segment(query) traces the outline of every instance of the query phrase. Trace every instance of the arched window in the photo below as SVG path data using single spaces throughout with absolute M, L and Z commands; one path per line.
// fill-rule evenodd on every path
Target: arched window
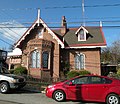
M 34 68 L 40 68 L 40 52 L 39 52 L 36 50 L 32 52 L 31 55 L 31 67 Z
M 48 68 L 48 64 L 49 54 L 46 50 L 44 53 L 43 51 L 42 60 L 42 67 L 44 68 Z
M 83 54 L 76 54 L 75 59 L 75 69 L 79 69 L 78 70 L 86 68 L 85 67 L 85 55 Z

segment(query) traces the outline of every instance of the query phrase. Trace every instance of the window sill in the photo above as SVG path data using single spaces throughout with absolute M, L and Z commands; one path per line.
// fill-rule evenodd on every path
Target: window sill
M 50 69 L 45 68 L 41 68 L 41 70 L 45 71 L 49 71 Z

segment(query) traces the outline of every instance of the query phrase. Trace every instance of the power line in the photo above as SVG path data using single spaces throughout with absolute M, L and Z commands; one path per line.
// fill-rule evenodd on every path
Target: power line
M 2 39 L 0 39 L 0 40 L 9 45 L 13 46 L 13 45 Z
M 105 5 L 84 5 L 84 7 L 89 8 L 104 7 L 116 7 L 120 6 L 119 2 L 118 4 Z M 68 8 L 75 8 L 73 9 L 78 8 L 82 8 L 82 6 L 60 6 L 62 7 L 58 6 L 60 7 L 47 7 L 44 9 L 55 9 Z
M 115 28 L 120 27 L 120 25 L 112 25 L 110 26 L 101 26 L 104 27 L 111 28 Z M 50 28 L 63 28 L 60 26 L 47 26 Z M 26 28 L 24 27 L 0 27 L 1 28 Z M 79 27 L 81 26 L 79 25 L 75 26 L 68 26 L 68 28 L 72 28 Z M 96 25 L 91 25 L 93 26 L 89 25 L 84 27 L 96 27 Z M 29 28 L 31 27 L 26 27 Z M 37 28 L 36 26 L 35 28 Z
M 17 32 L 14 31 L 10 28 L 8 28 L 8 29 L 17 35 L 20 36 Z M 4 25 L 6 27 L 7 27 L 6 24 L 1 24 Z M 8 31 L 6 30 L 5 30 L 6 32 Z
M 11 39 L 9 40 L 15 41 L 16 39 L 15 35 L 14 37 L 12 36 L 11 38 L 11 35 L 8 31 L 3 28 L 2 27 L 3 31 L 4 31 L 8 34 L 7 37 Z M 10 35 L 10 36 L 9 37 L 9 35 Z
M 17 34 L 17 33 L 10 29 L 13 28 L 28 28 L 31 26 L 7 26 L 7 24 L 2 24 L 4 23 L 0 24 L 0 28 L 7 28 Z M 113 23 L 118 24 L 120 24 L 120 20 L 111 20 L 107 21 L 102 21 L 102 23 L 107 24 L 112 24 L 113 26 Z M 73 21 L 71 22 L 67 22 L 67 24 L 74 24 L 74 25 L 82 23 L 81 24 L 84 22 L 80 21 Z M 87 24 L 98 24 L 101 22 L 99 21 L 86 21 Z M 47 22 L 44 24 L 61 24 L 61 22 Z M 28 24 L 26 21 L 25 23 L 21 23 L 21 24 L 25 24 L 29 25 L 34 24 L 32 22 L 28 22 Z M 45 23 L 40 23 L 43 24 Z M 6 26 L 1 26 L 4 25 Z M 9 25 L 11 25 L 10 23 Z M 36 28 L 36 27 L 35 26 L 35 28 Z M 18 33 L 18 35 L 19 35 L 19 34 Z
M 10 8 L 6 9 L 5 7 L 5 9 L 3 8 L 1 9 L 0 10 L 3 11 L 11 11 L 18 10 L 16 11 L 27 10 L 38 10 L 38 8 L 15 8 L 17 9 Z
M 98 5 L 84 5 L 84 7 L 88 8 L 101 7 L 116 7 L 120 6 L 120 3 L 116 3 L 118 4 L 112 4 Z M 13 11 L 17 10 L 15 11 L 28 10 L 38 10 L 38 8 L 15 8 L 17 9 L 13 8 L 15 9 L 11 8 L 7 8 L 9 9 L 3 8 L 1 9 L 0 10 L 3 11 Z M 41 9 L 53 9 L 66 8 L 82 8 L 82 6 L 76 6 L 78 5 L 74 6 L 65 6 L 51 7 L 46 7 Z

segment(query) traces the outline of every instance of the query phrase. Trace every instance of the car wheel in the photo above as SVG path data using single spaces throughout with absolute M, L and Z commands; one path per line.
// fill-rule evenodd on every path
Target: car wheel
M 9 90 L 10 88 L 8 83 L 6 82 L 2 82 L 0 85 L 0 91 L 1 93 L 5 93 L 9 92 Z
M 56 90 L 58 91 L 55 91 L 53 95 L 53 99 L 54 99 L 59 102 L 64 101 L 66 96 L 64 92 L 60 90 Z
M 107 96 L 106 103 L 109 104 L 119 104 L 120 103 L 119 96 L 115 94 L 110 94 Z

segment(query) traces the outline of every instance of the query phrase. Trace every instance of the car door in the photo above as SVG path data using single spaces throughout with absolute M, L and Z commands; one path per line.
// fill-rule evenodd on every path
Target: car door
M 76 78 L 70 81 L 71 82 L 68 82 L 72 84 L 68 84 L 66 88 L 68 97 L 69 99 L 80 100 L 84 100 L 88 99 L 88 92 L 87 94 L 88 90 L 87 87 L 88 81 L 88 77 L 86 76 L 84 77 L 82 77 Z
M 94 76 L 90 77 L 89 81 L 89 85 L 87 86 L 88 90 L 88 100 L 91 101 L 103 101 L 104 97 L 103 99 L 103 96 L 105 93 L 109 88 L 109 84 L 106 84 L 105 81 L 107 79 L 96 76 L 92 77 Z

